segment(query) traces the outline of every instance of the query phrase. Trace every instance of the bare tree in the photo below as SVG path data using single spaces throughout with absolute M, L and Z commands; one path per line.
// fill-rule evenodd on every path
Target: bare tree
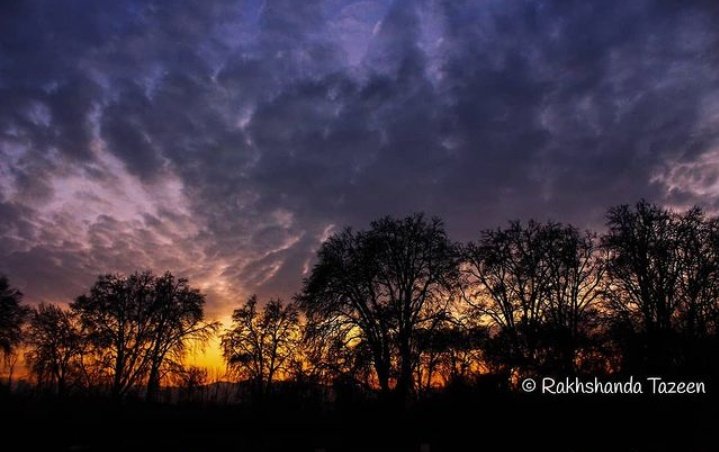
M 420 358 L 417 368 L 417 384 L 423 391 L 427 392 L 434 388 L 443 386 L 454 381 L 466 381 L 481 370 L 483 357 L 482 352 L 482 346 L 486 338 L 486 328 L 464 318 L 458 318 L 451 322 L 443 322 L 442 325 L 419 332 L 420 349 Z
M 148 370 L 148 348 L 153 332 L 153 325 L 150 310 L 154 278 L 150 271 L 127 276 L 119 275 L 101 275 L 91 289 L 88 295 L 83 295 L 77 298 L 71 307 L 79 316 L 98 357 L 98 363 L 107 368 L 111 376 L 111 391 L 113 396 L 117 398 L 124 396 L 128 391 L 144 380 Z
M 307 361 L 308 373 L 323 384 L 330 384 L 340 381 L 353 384 L 367 390 L 371 390 L 377 383 L 373 353 L 366 341 L 361 341 L 345 334 L 325 323 L 313 322 L 306 322 L 303 326 L 303 350 Z M 350 341 L 349 347 L 346 338 Z
M 565 371 L 574 370 L 578 351 L 586 339 L 601 295 L 602 261 L 597 251 L 594 236 L 589 233 L 581 234 L 573 227 L 551 222 L 544 224 L 531 221 L 524 226 L 519 222 L 511 222 L 509 228 L 484 231 L 479 243 L 470 243 L 465 249 L 464 283 L 466 299 L 479 316 L 486 316 L 495 329 L 487 354 L 507 365 L 510 370 L 535 371 L 542 367 L 560 368 Z
M 208 372 L 206 368 L 195 366 L 180 366 L 176 371 L 172 373 L 172 383 L 178 390 L 178 401 L 182 403 L 187 403 L 206 402 L 207 398 Z
M 545 365 L 561 373 L 578 371 L 589 358 L 587 353 L 595 349 L 595 338 L 600 326 L 600 308 L 604 293 L 602 285 L 604 280 L 605 264 L 604 255 L 600 248 L 595 234 L 588 232 L 582 234 L 572 226 L 551 224 L 546 231 L 546 259 L 548 284 L 544 308 L 545 340 L 549 352 L 545 359 Z
M 603 237 L 603 244 L 608 252 L 608 282 L 611 286 L 609 292 L 615 308 L 638 318 L 644 330 L 650 334 L 670 331 L 680 303 L 679 284 L 682 278 L 682 263 L 680 259 L 680 216 L 669 211 L 650 204 L 645 201 L 640 201 L 633 210 L 627 204 L 610 209 L 608 216 L 609 231 Z
M 603 236 L 603 245 L 608 252 L 607 293 L 614 309 L 614 336 L 619 340 L 626 340 L 621 344 L 625 358 L 625 364 L 651 371 L 679 368 L 686 369 L 689 356 L 698 356 L 701 362 L 714 352 L 702 348 L 710 337 L 716 333 L 719 287 L 719 235 L 716 219 L 707 219 L 701 209 L 694 208 L 682 213 L 673 212 L 641 200 L 633 207 L 622 205 L 610 210 L 608 216 L 609 231 Z
M 298 311 L 294 304 L 284 305 L 279 299 L 271 300 L 261 309 L 257 307 L 257 298 L 253 295 L 245 304 L 233 312 L 231 328 L 225 331 L 222 337 L 223 355 L 229 367 L 240 375 L 253 383 L 257 395 L 264 396 L 270 392 L 276 379 L 288 371 L 300 334 Z
M 219 322 L 204 322 L 203 306 L 205 302 L 204 295 L 197 290 L 190 287 L 189 282 L 186 278 L 176 278 L 167 271 L 163 276 L 157 277 L 154 282 L 154 290 L 150 308 L 152 321 L 152 331 L 150 335 L 149 356 L 150 365 L 147 390 L 147 398 L 151 400 L 155 399 L 159 390 L 163 367 L 170 356 L 180 361 L 189 342 L 200 343 L 206 342 L 219 327 Z
M 679 251 L 679 256 L 682 262 L 682 275 L 679 281 L 679 290 L 682 301 L 679 306 L 679 311 L 677 320 L 682 332 L 689 340 L 698 339 L 700 340 L 718 334 L 719 307 L 719 218 L 707 218 L 701 209 L 695 208 L 689 210 L 681 219 L 679 227 L 679 236 L 681 243 Z
M 31 314 L 26 338 L 27 348 L 25 358 L 31 372 L 35 377 L 40 386 L 49 386 L 59 395 L 63 395 L 70 386 L 81 381 L 84 340 L 76 313 L 51 304 L 40 304 Z
M 478 243 L 469 243 L 465 249 L 465 288 L 466 300 L 482 315 L 486 315 L 497 328 L 495 343 L 500 343 L 501 359 L 512 368 L 529 366 L 537 360 L 538 331 L 544 315 L 543 308 L 548 291 L 550 270 L 545 258 L 547 227 L 531 220 L 526 226 L 513 221 L 507 229 L 486 230 Z
M 186 279 L 176 279 L 169 273 L 157 278 L 150 271 L 128 275 L 108 275 L 100 276 L 88 294 L 78 297 L 71 307 L 78 314 L 90 342 L 93 346 L 97 365 L 106 369 L 111 379 L 110 384 L 113 396 L 120 397 L 144 384 L 148 384 L 148 397 L 154 397 L 159 387 L 163 366 L 174 353 L 179 358 L 189 341 L 205 341 L 216 328 L 218 324 L 204 322 L 203 317 L 204 296 L 190 287 Z
M 355 368 L 354 363 L 363 363 L 368 361 L 354 358 L 370 355 L 379 385 L 383 393 L 388 394 L 390 390 L 391 347 L 392 337 L 388 306 L 382 303 L 376 290 L 376 271 L 366 232 L 356 232 L 348 228 L 325 241 L 318 252 L 318 261 L 309 278 L 304 281 L 303 291 L 297 298 L 300 307 L 307 316 L 306 339 L 315 344 L 315 349 L 324 351 L 323 358 L 334 358 L 326 363 L 338 370 Z M 337 359 L 348 364 L 336 364 Z
M 389 393 L 392 374 L 396 375 L 395 392 L 402 401 L 414 388 L 414 372 L 419 356 L 418 332 L 446 315 L 458 274 L 458 249 L 447 237 L 441 220 L 434 218 L 428 221 L 420 214 L 402 219 L 383 218 L 372 223 L 368 231 L 357 232 L 347 229 L 327 240 L 318 251 L 318 261 L 297 299 L 316 338 L 329 339 L 349 350 L 366 350 L 370 352 L 380 388 L 385 395 Z

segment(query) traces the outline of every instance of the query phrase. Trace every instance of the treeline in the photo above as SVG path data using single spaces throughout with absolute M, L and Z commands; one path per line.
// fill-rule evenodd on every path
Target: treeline
M 233 379 L 243 382 L 254 397 L 268 397 L 282 385 L 293 384 L 305 387 L 346 387 L 404 401 L 452 384 L 474 384 L 489 380 L 511 389 L 524 376 L 692 375 L 711 379 L 719 374 L 719 299 L 719 220 L 696 208 L 676 213 L 643 201 L 633 206 L 619 206 L 608 211 L 606 232 L 600 235 L 560 223 L 511 222 L 508 227 L 482 231 L 476 241 L 459 245 L 448 238 L 442 220 L 416 215 L 402 219 L 382 218 L 361 231 L 346 228 L 321 244 L 314 268 L 291 303 L 275 299 L 261 304 L 254 296 L 234 311 L 230 327 L 221 332 L 218 324 L 203 319 L 204 296 L 183 279 L 146 273 L 101 276 L 88 293 L 76 299 L 67 310 L 49 304 L 30 309 L 21 306 L 19 293 L 1 279 L 0 349 L 8 358 L 23 344 L 29 369 L 38 386 L 60 393 L 71 390 L 96 391 L 119 397 L 132 393 L 155 399 L 162 383 L 179 374 L 196 387 L 204 382 L 202 371 L 181 365 L 187 347 L 219 333 L 225 360 Z
M 150 271 L 128 275 L 104 275 L 99 277 L 88 293 L 80 296 L 66 309 L 53 304 L 41 304 L 34 308 L 22 307 L 20 291 L 10 289 L 6 278 L 0 279 L 3 317 L 3 339 L 9 333 L 2 343 L 6 361 L 16 359 L 18 349 L 22 346 L 27 367 L 38 388 L 62 395 L 69 391 L 111 395 L 117 399 L 142 390 L 149 400 L 154 400 L 158 395 L 161 383 L 166 376 L 185 372 L 182 362 L 187 346 L 194 342 L 204 342 L 219 329 L 219 323 L 205 321 L 203 315 L 204 295 L 190 286 L 187 279 L 174 277 L 170 272 L 156 277 Z

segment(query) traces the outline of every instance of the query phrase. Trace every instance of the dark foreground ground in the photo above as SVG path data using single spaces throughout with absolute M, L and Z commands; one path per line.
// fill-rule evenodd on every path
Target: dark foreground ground
M 569 396 L 559 397 L 519 394 L 481 396 L 459 392 L 422 402 L 400 413 L 373 403 L 352 403 L 328 411 L 279 404 L 261 409 L 238 406 L 213 407 L 162 405 L 127 402 L 120 404 L 83 399 L 62 401 L 23 397 L 3 397 L 0 408 L 3 436 L 18 435 L 24 450 L 93 451 L 325 451 L 505 451 L 719 451 L 719 405 L 713 396 Z

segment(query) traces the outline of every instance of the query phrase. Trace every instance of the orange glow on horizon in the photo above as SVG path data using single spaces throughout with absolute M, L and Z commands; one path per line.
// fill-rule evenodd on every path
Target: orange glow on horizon
M 216 317 L 208 320 L 220 322 L 220 326 L 216 333 L 212 335 L 208 341 L 204 343 L 189 343 L 183 360 L 183 364 L 188 367 L 197 367 L 206 369 L 211 379 L 225 378 L 227 371 L 226 365 L 222 355 L 221 336 L 226 329 L 230 327 L 232 321 L 231 314 Z
M 194 366 L 207 369 L 209 371 L 213 371 L 221 369 L 224 373 L 225 369 L 225 364 L 223 358 L 219 334 L 213 336 L 207 343 L 202 346 L 196 346 L 189 349 L 184 363 L 188 366 Z M 220 332 L 224 331 L 224 323 Z

